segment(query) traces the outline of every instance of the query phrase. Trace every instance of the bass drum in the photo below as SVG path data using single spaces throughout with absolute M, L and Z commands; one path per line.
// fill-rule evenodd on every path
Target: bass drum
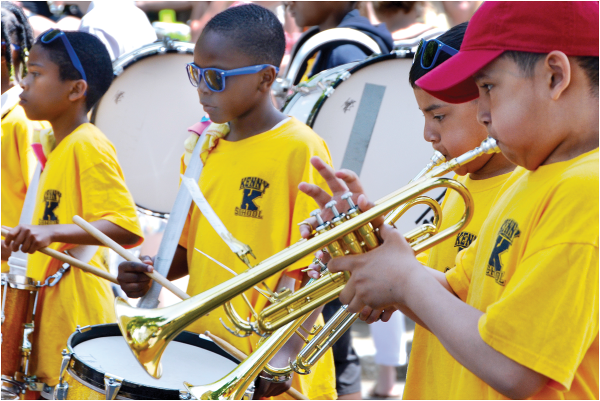
M 168 41 L 149 44 L 114 61 L 113 66 L 115 78 L 110 88 L 93 110 L 91 120 L 108 138 L 115 146 L 127 185 L 138 207 L 163 217 L 171 211 L 178 190 L 180 158 L 184 151 L 183 143 L 189 135 L 187 128 L 198 122 L 204 114 L 200 105 L 197 92 L 190 84 L 185 69 L 186 64 L 193 61 L 194 44 Z
M 371 58 L 361 62 L 351 63 L 321 72 L 308 81 L 297 86 L 295 92 L 284 107 L 283 112 L 304 122 L 326 141 L 336 170 L 343 168 L 355 171 L 360 177 L 365 190 L 371 201 L 375 201 L 407 184 L 429 161 L 434 149 L 423 139 L 423 128 L 424 120 L 416 102 L 408 77 L 412 62 L 412 53 L 403 50 Z M 409 231 L 428 209 L 418 205 L 410 210 L 395 225 L 403 232 Z M 427 195 L 437 198 L 441 196 L 442 190 L 435 190 Z M 426 218 L 432 218 L 430 212 Z
M 197 334 L 185 331 L 178 335 L 162 356 L 163 375 L 159 380 L 155 379 L 146 372 L 132 354 L 122 336 L 117 324 L 103 324 L 79 329 L 69 337 L 67 346 L 68 352 L 63 354 L 63 367 L 59 384 L 54 388 L 54 399 L 64 400 L 121 399 L 163 399 L 167 400 L 190 399 L 183 383 L 185 381 L 195 384 L 211 383 L 221 378 L 237 367 L 238 361 L 222 350 L 214 342 L 202 338 Z

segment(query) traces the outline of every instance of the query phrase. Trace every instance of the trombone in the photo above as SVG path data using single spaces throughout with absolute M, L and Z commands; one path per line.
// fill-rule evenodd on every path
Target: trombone
M 379 239 L 370 222 L 380 216 L 385 215 L 417 199 L 421 195 L 433 189 L 443 187 L 456 190 L 465 202 L 465 212 L 458 223 L 434 235 L 410 234 L 413 239 L 415 252 L 420 252 L 433 246 L 462 229 L 471 219 L 473 206 L 471 196 L 464 186 L 455 180 L 440 177 L 480 156 L 500 152 L 495 142 L 491 137 L 475 149 L 432 169 L 420 178 L 378 201 L 373 208 L 363 213 L 355 207 L 346 214 L 339 214 L 330 222 L 323 222 L 317 229 L 317 235 L 307 240 L 301 240 L 233 278 L 189 299 L 168 307 L 159 309 L 139 309 L 131 307 L 121 298 L 115 299 L 115 307 L 119 328 L 135 356 L 150 375 L 157 378 L 161 375 L 160 359 L 167 345 L 188 325 L 272 275 L 281 271 L 302 258 L 320 249 L 326 248 L 332 257 L 339 257 L 360 249 L 361 253 L 378 245 Z M 266 333 L 274 333 L 248 358 L 254 358 L 254 354 L 271 355 L 269 347 L 274 347 L 278 341 L 294 332 L 293 326 L 302 324 L 296 321 L 321 305 L 338 296 L 350 276 L 345 272 L 332 274 L 328 272 L 311 284 L 271 305 L 259 314 L 256 327 Z M 251 376 L 269 360 L 265 357 L 254 361 L 252 366 L 245 365 L 246 373 L 235 370 L 235 376 Z M 224 391 L 208 394 L 209 390 L 204 387 L 201 397 L 219 397 Z M 234 380 L 229 374 L 225 379 Z

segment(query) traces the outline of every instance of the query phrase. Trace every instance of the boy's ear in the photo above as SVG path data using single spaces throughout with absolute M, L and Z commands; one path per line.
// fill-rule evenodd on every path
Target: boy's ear
M 550 94 L 552 100 L 558 100 L 565 89 L 570 85 L 571 77 L 571 66 L 568 57 L 563 52 L 557 51 L 551 51 L 546 57 L 544 63 L 544 67 L 548 73 L 549 80 L 547 82 Z
M 259 85 L 259 89 L 262 91 L 269 91 L 274 82 L 277 77 L 277 74 L 275 68 L 271 67 L 269 67 L 262 71 L 261 72 L 261 77 L 262 77 L 261 81 Z
M 76 101 L 82 98 L 84 98 L 88 89 L 88 85 L 86 81 L 82 79 L 81 79 L 74 81 L 69 94 L 69 100 L 72 101 Z

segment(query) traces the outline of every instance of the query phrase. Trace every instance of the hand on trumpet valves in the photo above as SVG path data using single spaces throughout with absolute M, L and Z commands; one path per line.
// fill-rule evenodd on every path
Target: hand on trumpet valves
M 129 298 L 137 298 L 141 297 L 149 290 L 152 279 L 144 273 L 151 273 L 153 270 L 153 259 L 148 256 L 141 256 L 142 263 L 126 261 L 119 264 L 117 279 L 122 289 Z
M 56 226 L 46 225 L 48 226 L 30 225 L 18 225 L 10 230 L 4 241 L 4 245 L 10 252 L 15 252 L 20 250 L 25 253 L 34 253 L 40 249 L 48 246 L 54 241 L 53 237 L 56 230 Z M 3 248 L 3 256 L 4 254 L 4 246 Z
M 400 232 L 396 229 L 388 225 L 381 225 L 380 232 L 383 244 L 370 252 L 358 255 L 351 255 L 331 260 L 328 264 L 328 270 L 333 273 L 343 271 L 351 272 L 351 277 L 339 297 L 340 301 L 348 306 L 348 311 L 354 313 L 361 312 L 365 306 L 375 309 L 392 311 L 405 304 L 405 295 L 410 288 L 410 283 L 414 272 L 426 269 L 415 258 L 413 250 Z M 391 313 L 383 315 L 388 319 Z
M 374 205 L 369 202 L 364 194 L 364 190 L 357 174 L 350 170 L 344 169 L 336 171 L 317 156 L 313 156 L 310 161 L 313 166 L 325 180 L 329 187 L 333 196 L 328 193 L 317 185 L 304 182 L 299 184 L 299 190 L 313 198 L 316 202 L 321 212 L 321 218 L 326 221 L 333 219 L 335 217 L 332 209 L 325 206 L 334 199 L 337 203 L 336 207 L 339 212 L 343 212 L 352 207 L 351 205 L 358 204 L 359 208 L 364 211 Z M 306 224 L 299 225 L 302 238 L 309 238 L 312 234 L 309 225 L 315 228 L 319 225 L 317 218 L 313 216 L 305 220 Z M 351 191 L 350 197 L 343 196 Z M 375 222 L 374 226 L 380 223 Z

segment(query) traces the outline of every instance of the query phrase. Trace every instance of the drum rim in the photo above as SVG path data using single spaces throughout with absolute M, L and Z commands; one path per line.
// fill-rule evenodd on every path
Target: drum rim
M 18 400 L 20 398 L 18 398 L 21 393 L 23 389 L 23 383 L 21 383 L 14 379 L 5 375 L 1 375 L 2 386 L 2 390 L 6 389 L 6 391 L 16 395 Z M 18 392 L 12 392 L 16 390 Z
M 344 77 L 340 77 L 332 84 L 328 87 L 334 90 L 353 75 L 353 74 L 366 67 L 379 62 L 396 59 L 408 59 L 403 52 L 394 51 L 388 54 L 381 55 L 367 59 L 346 71 L 349 75 Z M 324 104 L 331 95 L 326 95 L 326 91 L 324 91 L 313 107 L 309 115 L 306 123 L 309 127 L 313 128 L 316 119 Z
M 119 328 L 116 323 L 109 323 L 98 325 L 90 326 L 89 330 L 84 328 L 74 332 L 70 336 L 67 343 L 68 350 L 71 354 L 68 371 L 74 379 L 83 384 L 88 385 L 98 392 L 105 393 L 104 378 L 105 373 L 113 373 L 111 372 L 101 372 L 82 361 L 77 356 L 74 347 L 86 341 L 98 338 L 109 337 L 122 336 Z M 144 384 L 133 382 L 124 378 L 123 382 L 117 397 L 125 397 L 135 399 L 179 399 L 179 395 L 183 390 L 159 387 L 150 387 Z M 203 344 L 201 348 L 215 353 L 228 359 L 237 364 L 241 362 L 224 351 L 211 341 L 200 337 L 198 334 L 187 331 L 183 331 L 173 340 L 190 345 L 194 345 Z
M 176 41 L 158 41 L 143 46 L 126 54 L 122 55 L 112 63 L 113 71 L 113 81 L 117 79 L 128 68 L 137 62 L 149 57 L 171 53 L 193 54 L 195 44 L 186 42 Z M 161 212 L 153 210 L 135 203 L 137 207 L 142 213 L 156 217 L 166 219 L 170 216 L 170 212 Z M 90 123 L 96 124 L 97 113 L 104 97 L 101 97 L 91 110 Z
M 20 275 L 7 273 L 2 273 L 1 278 L 2 286 L 6 283 L 12 288 L 20 290 L 36 291 L 39 289 L 36 284 L 35 280 L 27 276 Z

